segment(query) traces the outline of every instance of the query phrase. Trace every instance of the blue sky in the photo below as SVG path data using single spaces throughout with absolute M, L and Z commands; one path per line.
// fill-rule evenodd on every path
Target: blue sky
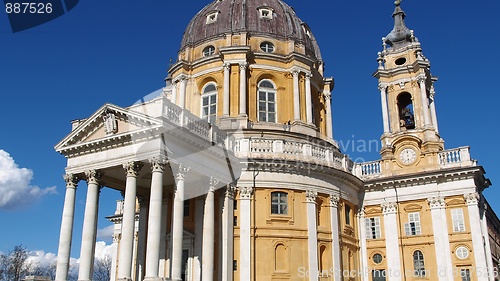
M 21 243 L 31 250 L 56 253 L 65 188 L 63 178 L 65 159 L 53 150 L 54 145 L 69 133 L 71 120 L 88 117 L 103 104 L 109 102 L 124 107 L 163 86 L 170 59 L 176 57 L 184 29 L 192 16 L 206 4 L 209 0 L 183 1 L 91 1 L 80 2 L 71 12 L 44 25 L 18 33 L 12 33 L 5 13 L 0 13 L 0 149 L 7 153 L 0 153 L 0 188 L 15 188 L 22 196 L 10 200 L 18 207 L 14 209 L 2 204 L 6 193 L 0 194 L 0 252 L 6 252 Z M 441 77 L 436 84 L 436 101 L 441 135 L 447 148 L 470 145 L 473 158 L 484 166 L 493 185 L 485 194 L 495 210 L 500 211 L 496 183 L 500 184 L 500 174 L 496 160 L 500 158 L 500 150 L 496 147 L 499 123 L 496 114 L 500 100 L 497 85 L 499 73 L 500 19 L 497 15 L 500 5 L 499 1 L 450 1 L 421 0 L 403 2 L 408 27 L 414 30 L 422 45 L 424 53 L 431 61 L 433 75 Z M 365 1 L 287 0 L 302 20 L 309 24 L 319 43 L 326 66 L 326 74 L 335 78 L 336 86 L 333 92 L 334 137 L 348 148 L 344 151 L 355 159 L 378 160 L 377 147 L 366 150 L 352 149 L 352 141 L 378 140 L 382 131 L 381 113 L 377 80 L 370 76 L 377 69 L 376 54 L 381 48 L 381 38 L 391 31 L 393 24 L 391 16 L 394 6 L 390 0 Z M 78 258 L 85 197 L 85 182 L 78 188 L 72 256 Z M 119 193 L 104 188 L 99 211 L 99 229 L 104 229 L 111 224 L 103 217 L 113 214 Z M 109 237 L 99 237 L 109 243 Z

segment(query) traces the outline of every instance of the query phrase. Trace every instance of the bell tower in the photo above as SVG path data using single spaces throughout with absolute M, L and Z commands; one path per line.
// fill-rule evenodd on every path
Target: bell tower
M 437 81 L 437 77 L 432 76 L 430 70 L 430 62 L 424 55 L 420 44 L 413 31 L 407 28 L 404 20 L 406 16 L 401 7 L 401 1 L 397 0 L 393 15 L 394 21 L 394 28 L 386 37 L 382 38 L 383 44 L 383 50 L 377 54 L 378 68 L 374 75 L 378 80 L 381 99 L 384 132 L 381 138 L 382 144 L 381 154 L 385 170 L 393 173 L 430 170 L 437 168 L 438 163 L 435 163 L 436 153 L 443 150 L 444 142 L 439 135 L 436 109 L 434 99 L 435 93 L 433 84 Z

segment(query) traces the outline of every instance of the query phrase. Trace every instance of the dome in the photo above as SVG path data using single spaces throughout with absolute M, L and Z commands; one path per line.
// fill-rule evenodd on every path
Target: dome
M 284 40 L 292 40 L 304 45 L 306 50 L 306 55 L 311 56 L 316 59 L 321 61 L 321 56 L 318 45 L 312 33 L 307 25 L 298 17 L 293 9 L 281 0 L 216 0 L 206 6 L 199 12 L 194 17 L 190 22 L 184 33 L 180 49 L 181 51 L 187 47 L 196 46 L 207 41 L 223 37 L 227 34 L 231 34 L 245 32 L 250 36 L 261 36 Z

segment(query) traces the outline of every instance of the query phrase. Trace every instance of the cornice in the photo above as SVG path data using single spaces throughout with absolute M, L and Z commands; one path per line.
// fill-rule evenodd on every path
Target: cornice
M 475 179 L 480 175 L 485 174 L 484 169 L 480 166 L 472 166 L 474 167 L 444 169 L 430 172 L 418 173 L 373 179 L 368 180 L 364 182 L 365 190 L 370 191 L 410 187 L 423 185 L 433 183 L 441 183 L 453 181 L 458 181 L 468 179 Z

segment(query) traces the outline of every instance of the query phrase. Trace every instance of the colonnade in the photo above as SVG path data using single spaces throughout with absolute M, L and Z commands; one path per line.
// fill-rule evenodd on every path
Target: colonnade
M 164 273 L 165 264 L 166 220 L 170 211 L 165 203 L 163 191 L 165 167 L 170 164 L 166 158 L 159 156 L 149 160 L 151 168 L 151 187 L 148 202 L 144 202 L 144 197 L 140 200 L 139 227 L 144 233 L 139 232 L 139 244 L 136 250 L 134 246 L 135 238 L 136 204 L 138 195 L 137 178 L 144 165 L 137 161 L 128 162 L 123 165 L 126 178 L 125 185 L 121 231 L 117 261 L 116 280 L 125 281 L 137 280 L 156 281 L 166 278 L 176 281 L 182 280 L 182 261 L 184 221 L 184 199 L 186 184 L 186 176 L 191 169 L 183 165 L 177 165 L 173 168 L 176 181 L 172 212 L 171 272 Z M 102 184 L 102 173 L 96 169 L 84 172 L 87 183 L 87 198 L 85 207 L 80 258 L 79 281 L 92 281 L 95 248 L 96 242 L 99 195 Z M 68 276 L 76 195 L 76 190 L 79 178 L 71 173 L 64 176 L 66 183 L 66 193 L 61 226 L 56 275 L 56 281 L 67 281 Z M 215 211 L 214 196 L 219 180 L 211 176 L 207 182 L 209 187 L 204 204 L 201 272 L 202 280 L 213 281 L 214 269 L 214 231 Z M 228 217 L 232 215 L 234 188 L 229 186 L 225 194 L 223 215 Z M 232 224 L 224 223 L 222 233 L 225 241 L 233 241 Z M 222 259 L 232 263 L 232 248 L 226 245 L 223 249 Z M 141 259 L 139 273 L 134 275 L 134 258 Z M 226 267 L 226 275 L 230 274 Z M 147 221 L 143 217 L 147 214 Z M 147 230 L 143 223 L 147 223 Z

